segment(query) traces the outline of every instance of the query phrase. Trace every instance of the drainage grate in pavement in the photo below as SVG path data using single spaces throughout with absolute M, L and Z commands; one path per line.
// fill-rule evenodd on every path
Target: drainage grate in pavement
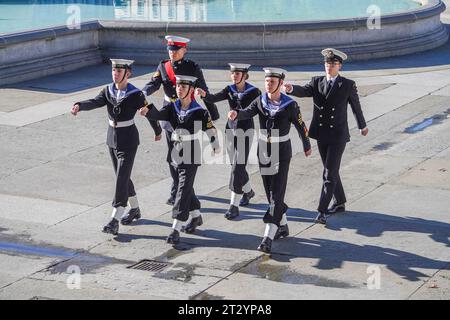
M 163 262 L 152 260 L 143 260 L 133 265 L 128 267 L 130 269 L 135 269 L 144 271 L 155 272 L 159 272 L 165 269 L 171 265 L 171 263 Z

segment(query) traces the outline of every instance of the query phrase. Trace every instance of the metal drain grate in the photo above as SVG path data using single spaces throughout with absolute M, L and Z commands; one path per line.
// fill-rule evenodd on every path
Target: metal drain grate
M 165 269 L 171 265 L 171 263 L 163 262 L 152 260 L 143 260 L 133 265 L 128 267 L 130 269 L 135 269 L 144 271 L 155 272 L 159 272 Z

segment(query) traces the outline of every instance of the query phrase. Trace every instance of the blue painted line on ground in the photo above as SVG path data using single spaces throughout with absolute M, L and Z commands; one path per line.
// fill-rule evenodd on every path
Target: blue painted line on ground
M 69 258 L 75 256 L 77 252 L 53 248 L 47 248 L 22 244 L 15 243 L 9 242 L 0 242 L 0 251 L 13 252 L 17 253 L 28 254 L 42 256 L 54 257 Z

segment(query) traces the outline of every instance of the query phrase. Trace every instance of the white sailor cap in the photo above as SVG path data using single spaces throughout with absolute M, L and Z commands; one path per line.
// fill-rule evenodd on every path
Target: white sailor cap
M 250 64 L 234 63 L 228 63 L 228 64 L 230 67 L 230 71 L 233 72 L 248 72 L 249 69 L 251 65 Z
M 112 64 L 112 68 L 125 69 L 131 69 L 131 66 L 134 62 L 134 60 L 118 59 L 110 59 L 110 60 Z
M 284 80 L 285 77 L 287 72 L 286 70 L 279 68 L 278 68 L 267 67 L 262 69 L 265 71 L 265 77 L 275 77 Z
M 326 48 L 321 52 L 324 57 L 325 62 L 338 62 L 342 63 L 344 61 L 348 58 L 346 54 L 339 50 L 332 48 Z
M 176 83 L 179 84 L 185 84 L 193 86 L 196 83 L 197 79 L 196 77 L 181 75 L 177 75 L 176 78 Z
M 187 47 L 187 43 L 190 42 L 190 39 L 178 36 L 170 35 L 168 35 L 164 37 L 167 41 L 167 50 L 177 50 L 184 47 Z

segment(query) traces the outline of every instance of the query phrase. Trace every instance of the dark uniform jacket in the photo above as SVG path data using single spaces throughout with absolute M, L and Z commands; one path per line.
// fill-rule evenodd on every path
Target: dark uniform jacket
M 238 120 L 248 119 L 258 114 L 259 117 L 260 129 L 267 130 L 268 137 L 272 135 L 274 129 L 278 129 L 278 135 L 273 134 L 273 136 L 283 137 L 289 135 L 291 124 L 294 124 L 302 141 L 304 151 L 308 151 L 311 147 L 308 135 L 308 131 L 301 114 L 298 104 L 291 98 L 281 93 L 281 103 L 276 113 L 270 111 L 267 94 L 266 93 L 244 110 L 238 110 Z M 279 146 L 279 160 L 281 161 L 289 159 L 292 157 L 292 151 L 291 140 L 277 143 Z M 268 156 L 270 157 L 271 151 L 271 143 L 267 143 Z M 262 156 L 258 150 L 258 157 Z
M 174 145 L 180 157 L 183 157 L 183 149 L 190 148 L 191 152 L 190 157 L 188 162 L 178 162 L 174 159 L 170 159 L 179 167 L 186 165 L 201 165 L 201 150 L 200 143 L 201 139 L 187 140 L 183 141 L 183 135 L 200 135 L 202 131 L 208 132 L 207 133 L 214 149 L 219 147 L 218 141 L 216 135 L 211 131 L 216 129 L 212 122 L 209 112 L 199 105 L 196 101 L 192 101 L 191 105 L 184 116 L 182 114 L 180 100 L 177 100 L 176 102 L 168 104 L 163 107 L 158 111 L 153 104 L 149 105 L 149 110 L 146 116 L 148 119 L 168 121 L 174 129 L 174 133 L 180 135 L 180 140 L 175 140 Z M 172 133 L 172 139 L 174 136 Z
M 339 76 L 335 80 L 331 89 L 326 95 L 324 94 L 327 82 L 326 76 L 313 77 L 310 83 L 304 86 L 293 86 L 293 91 L 289 94 L 299 97 L 313 97 L 314 110 L 309 132 L 310 137 L 317 140 L 322 143 L 333 144 L 350 142 L 350 136 L 347 118 L 347 108 L 349 103 L 356 119 L 359 129 L 364 129 L 366 124 L 361 107 L 355 82 L 349 79 Z
M 160 62 L 155 73 L 153 75 L 151 80 L 145 86 L 143 90 L 147 96 L 152 94 L 158 90 L 163 84 L 163 89 L 166 96 L 174 101 L 178 98 L 176 92 L 176 86 L 173 84 L 166 71 L 165 64 L 169 59 Z M 208 88 L 205 81 L 202 71 L 198 64 L 191 60 L 187 59 L 182 59 L 171 64 L 175 75 L 182 75 L 196 77 L 197 79 L 196 86 L 208 92 Z M 217 120 L 219 116 L 217 108 L 214 104 L 204 103 L 210 113 L 213 120 Z
M 215 94 L 208 93 L 204 99 L 205 102 L 209 102 L 214 103 L 225 100 L 228 100 L 230 110 L 237 110 L 244 109 L 257 99 L 261 95 L 261 91 L 257 88 L 248 83 L 245 83 L 245 88 L 244 92 L 238 92 L 235 84 L 229 85 L 219 92 Z M 253 119 L 243 120 L 237 121 L 237 124 L 235 124 L 235 128 L 246 130 L 254 127 L 254 123 Z M 226 129 L 230 129 L 231 127 L 230 119 L 226 125 Z
M 95 109 L 106 105 L 109 120 L 117 122 L 132 120 L 139 109 L 148 104 L 142 91 L 130 84 L 128 84 L 125 95 L 121 100 L 117 101 L 117 91 L 115 85 L 112 83 L 106 87 L 93 99 L 77 102 L 81 111 L 86 111 Z M 125 127 L 115 128 L 108 124 L 107 139 L 106 143 L 110 147 L 120 150 L 132 148 L 136 148 L 139 144 L 139 134 L 135 124 Z M 150 122 L 156 135 L 161 134 L 162 130 L 158 123 L 155 121 Z

